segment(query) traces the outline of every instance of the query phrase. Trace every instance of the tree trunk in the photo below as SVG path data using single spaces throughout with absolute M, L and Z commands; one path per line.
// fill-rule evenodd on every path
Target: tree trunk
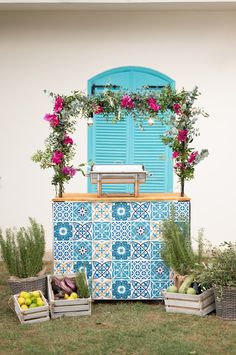
M 63 195 L 63 189 L 64 191 L 63 187 L 63 183 L 59 183 L 59 186 L 58 197 L 62 197 Z
M 184 197 L 184 184 L 185 180 L 184 177 L 181 177 L 180 181 L 181 183 L 181 197 Z

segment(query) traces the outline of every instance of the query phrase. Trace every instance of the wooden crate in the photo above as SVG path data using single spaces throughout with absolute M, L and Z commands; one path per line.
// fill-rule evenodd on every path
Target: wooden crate
M 167 312 L 180 313 L 196 315 L 203 316 L 215 310 L 215 302 L 213 289 L 212 288 L 199 295 L 191 295 L 187 294 L 175 293 L 165 292 L 164 297 L 165 307 Z
M 50 308 L 51 318 L 54 319 L 64 316 L 90 316 L 91 314 L 91 297 L 89 298 L 80 298 L 73 300 L 59 299 L 61 300 L 55 300 L 54 295 L 51 284 L 52 276 L 48 274 L 48 296 Z M 61 278 L 65 277 L 64 276 L 73 278 L 75 276 L 73 275 L 56 275 L 56 277 Z
M 24 310 L 21 309 L 19 304 L 18 301 L 19 294 L 13 296 L 13 299 L 15 311 L 22 325 L 23 324 L 29 324 L 41 322 L 50 320 L 49 313 L 49 306 L 47 301 L 43 295 L 43 293 L 39 290 L 41 297 L 44 302 L 44 306 L 37 307 L 35 308 L 31 308 Z

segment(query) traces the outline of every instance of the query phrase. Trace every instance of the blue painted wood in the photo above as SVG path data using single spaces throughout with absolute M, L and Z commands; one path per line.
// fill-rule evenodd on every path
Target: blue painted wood
M 167 128 L 158 123 L 150 128 L 145 121 L 142 131 L 129 116 L 122 121 L 115 124 L 109 123 L 104 119 L 102 115 L 97 115 L 94 120 L 94 125 L 88 129 L 88 158 L 96 164 L 119 164 L 143 164 L 150 174 L 146 183 L 140 186 L 140 190 L 144 192 L 169 192 L 173 191 L 173 172 L 171 154 L 170 149 L 161 142 L 161 136 Z M 90 79 L 88 83 L 88 92 L 91 94 L 92 85 L 105 85 L 109 84 L 116 85 L 133 92 L 147 86 L 156 86 L 175 85 L 174 81 L 168 77 L 158 72 L 151 69 L 140 67 L 121 67 L 104 72 Z M 104 186 L 103 190 L 106 192 L 114 191 L 121 192 L 132 192 L 133 186 L 112 185 Z M 96 192 L 96 186 L 88 182 L 88 192 Z M 103 89 L 97 88 L 95 94 Z

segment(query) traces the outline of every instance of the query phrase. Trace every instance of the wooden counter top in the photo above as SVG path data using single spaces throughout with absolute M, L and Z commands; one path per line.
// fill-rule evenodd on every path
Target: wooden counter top
M 190 198 L 186 196 L 182 197 L 181 198 L 180 193 L 140 193 L 139 197 L 129 196 L 119 196 L 121 197 L 113 196 L 109 196 L 97 197 L 97 193 L 66 193 L 60 198 L 54 198 L 53 200 L 54 202 L 75 201 L 99 202 L 125 201 L 129 202 L 130 201 L 135 201 L 139 202 L 144 201 L 172 201 L 170 200 L 179 201 L 190 201 Z

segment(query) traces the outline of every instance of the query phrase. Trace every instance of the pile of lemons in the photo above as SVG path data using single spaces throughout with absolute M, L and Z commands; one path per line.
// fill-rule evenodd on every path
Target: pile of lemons
M 73 292 L 70 294 L 70 296 L 67 294 L 64 295 L 64 299 L 70 300 L 74 300 L 78 298 L 78 297 L 77 293 Z
M 38 307 L 43 306 L 44 306 L 45 303 L 44 302 L 39 291 L 34 291 L 30 292 L 22 291 L 18 296 L 18 302 L 21 308 L 22 309 L 24 310 Z

